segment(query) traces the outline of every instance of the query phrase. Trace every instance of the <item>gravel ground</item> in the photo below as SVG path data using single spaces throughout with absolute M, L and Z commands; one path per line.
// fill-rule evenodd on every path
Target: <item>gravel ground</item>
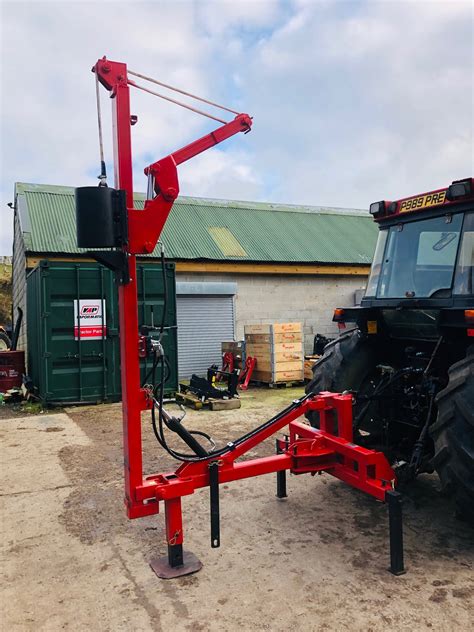
M 407 574 L 397 578 L 388 573 L 387 507 L 327 476 L 288 478 L 288 500 L 276 500 L 274 474 L 221 486 L 221 549 L 210 549 L 208 494 L 204 489 L 183 500 L 186 548 L 194 552 L 205 565 L 198 574 L 170 581 L 159 580 L 147 565 L 151 557 L 165 554 L 163 515 L 128 522 L 123 511 L 121 428 L 120 405 L 68 409 L 62 413 L 0 419 L 2 458 L 2 609 L 4 630 L 191 631 L 275 630 L 280 631 L 470 630 L 474 613 L 474 532 L 454 518 L 452 502 L 439 494 L 436 476 L 421 476 L 405 500 L 405 543 Z M 244 394 L 242 410 L 222 412 L 189 411 L 185 422 L 189 428 L 206 430 L 223 443 L 241 434 L 280 409 L 302 391 L 256 389 Z M 145 472 L 169 469 L 174 464 L 155 443 L 147 414 L 143 417 Z M 273 453 L 273 438 L 250 456 Z

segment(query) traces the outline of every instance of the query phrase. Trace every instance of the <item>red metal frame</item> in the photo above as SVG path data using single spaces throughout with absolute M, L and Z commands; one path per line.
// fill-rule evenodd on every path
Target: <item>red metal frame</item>
M 288 470 L 294 474 L 326 472 L 381 501 L 385 501 L 387 492 L 394 490 L 396 475 L 382 453 L 364 448 L 353 443 L 352 416 L 352 396 L 325 392 L 318 395 L 312 395 L 294 403 L 293 408 L 274 422 L 262 427 L 253 435 L 217 459 L 211 456 L 203 461 L 182 464 L 175 472 L 155 474 L 147 477 L 143 485 L 137 490 L 138 498 L 154 508 L 154 512 L 158 512 L 159 503 L 164 501 L 166 518 L 166 538 L 169 546 L 182 545 L 184 536 L 181 509 L 181 497 L 192 494 L 198 489 L 210 485 L 210 465 L 217 462 L 219 484 L 251 477 Z M 278 440 L 279 454 L 243 461 L 237 459 L 289 424 L 289 440 Z M 295 420 L 310 411 L 319 411 L 320 428 L 316 429 Z
M 211 468 L 219 484 L 274 472 L 282 474 L 286 469 L 295 474 L 326 472 L 383 501 L 395 485 L 395 475 L 383 454 L 354 445 L 352 435 L 352 396 L 329 393 L 308 396 L 294 402 L 281 414 L 257 429 L 246 438 L 233 444 L 218 458 L 211 455 L 200 461 L 183 463 L 175 472 L 154 474 L 144 478 L 142 464 L 141 412 L 152 407 L 153 403 L 146 390 L 140 387 L 139 354 L 144 352 L 139 340 L 136 274 L 136 254 L 152 253 L 179 190 L 176 166 L 240 131 L 248 131 L 252 125 L 251 117 L 243 114 L 209 134 L 147 167 L 144 172 L 153 180 L 154 197 L 146 202 L 144 211 L 133 207 L 130 99 L 126 65 L 103 58 L 93 68 L 102 84 L 111 93 L 113 108 L 115 171 L 115 187 L 126 191 L 129 234 L 129 242 L 123 249 L 128 258 L 130 281 L 120 286 L 119 298 L 125 482 L 125 499 L 128 518 L 137 518 L 158 513 L 160 502 L 164 502 L 166 518 L 166 533 L 170 565 L 175 567 L 183 564 L 182 548 L 183 530 L 181 498 L 202 487 L 211 486 L 211 497 L 216 491 L 210 475 Z M 289 424 L 289 440 L 278 442 L 278 453 L 272 456 L 242 461 L 237 459 Z M 320 430 L 295 421 L 309 411 L 319 411 Z M 172 556 L 177 551 L 175 564 Z
M 352 442 L 352 396 L 324 392 L 317 395 L 308 396 L 296 404 L 292 410 L 242 443 L 219 458 L 219 482 L 224 483 L 287 469 L 296 474 L 311 472 L 326 471 L 380 500 L 384 500 L 386 491 L 393 489 L 396 477 L 383 454 L 357 445 Z M 209 464 L 213 459 L 211 455 L 208 459 L 195 463 L 185 463 L 172 473 L 148 476 L 144 484 L 139 490 L 139 497 L 145 501 L 167 501 L 173 498 L 191 494 L 197 489 L 209 485 Z M 291 441 L 286 449 L 282 441 L 283 454 L 237 462 L 235 461 L 289 424 Z M 295 420 L 311 411 L 318 411 L 320 415 L 320 430 Z

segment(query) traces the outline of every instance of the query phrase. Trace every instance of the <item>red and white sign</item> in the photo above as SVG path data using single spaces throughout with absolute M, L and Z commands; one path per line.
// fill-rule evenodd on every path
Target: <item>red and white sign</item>
M 88 340 L 100 340 L 106 337 L 106 315 L 105 300 L 96 299 L 81 299 L 79 301 L 74 299 L 74 332 L 75 340 L 81 339 Z

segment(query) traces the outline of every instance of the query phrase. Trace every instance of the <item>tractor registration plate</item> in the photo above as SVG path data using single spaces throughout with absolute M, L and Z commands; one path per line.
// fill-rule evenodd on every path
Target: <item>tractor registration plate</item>
M 407 199 L 400 202 L 399 213 L 406 212 L 443 204 L 446 199 L 446 189 L 435 193 L 431 193 Z

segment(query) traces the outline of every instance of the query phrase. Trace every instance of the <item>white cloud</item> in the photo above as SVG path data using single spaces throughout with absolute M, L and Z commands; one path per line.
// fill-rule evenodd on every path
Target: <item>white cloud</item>
M 256 200 L 261 194 L 262 181 L 259 175 L 251 167 L 251 157 L 246 153 L 238 151 L 228 153 L 218 149 L 213 150 L 202 154 L 191 162 L 183 164 L 180 168 L 181 194 L 202 197 L 216 197 L 225 199 L 244 200 Z
M 2 2 L 2 173 L 0 209 L 0 255 L 11 249 L 11 211 L 4 205 L 12 199 L 15 180 L 76 185 L 93 183 L 98 161 L 93 75 L 88 71 L 97 58 L 106 53 L 110 58 L 127 61 L 129 67 L 254 115 L 254 129 L 180 167 L 183 194 L 298 203 L 366 207 L 372 200 L 397 197 L 438 187 L 472 173 L 473 107 L 472 3 L 468 2 L 329 1 L 175 2 L 161 0 L 156 2 Z M 145 190 L 143 166 L 212 129 L 215 124 L 151 96 L 133 92 L 133 110 L 140 118 L 133 130 L 136 190 Z M 107 94 L 102 90 L 107 158 L 111 159 L 110 109 Z
M 199 18 L 201 23 L 209 34 L 216 35 L 228 35 L 228 31 L 230 31 L 241 28 L 249 29 L 267 28 L 279 16 L 282 9 L 280 3 L 273 0 L 208 0 L 205 2 L 200 3 Z
M 274 185 L 266 195 L 280 200 L 366 207 L 371 200 L 398 196 L 441 186 L 472 171 L 473 103 L 472 13 L 470 3 L 373 2 L 342 3 L 303 3 L 289 24 L 278 29 L 257 46 L 250 73 L 242 87 L 255 115 L 255 127 L 268 141 L 263 149 L 255 142 L 255 150 L 263 159 L 266 171 L 274 174 Z M 273 151 L 276 145 L 284 151 Z
M 188 3 L 101 3 L 37 3 L 4 3 L 2 26 L 2 175 L 0 213 L 0 253 L 11 250 L 11 213 L 4 205 L 13 199 L 13 187 L 15 180 L 58 184 L 81 185 L 94 182 L 93 176 L 98 170 L 98 149 L 94 78 L 89 68 L 106 52 L 110 59 L 127 60 L 129 67 L 203 95 L 212 95 L 212 79 L 206 71 L 211 50 L 207 37 L 198 32 Z M 139 123 L 133 129 L 134 150 L 140 173 L 146 164 L 142 157 L 147 154 L 155 159 L 188 142 L 208 128 L 199 116 L 137 91 L 132 93 L 132 110 L 139 115 Z M 106 92 L 102 89 L 102 99 L 107 159 L 112 160 L 110 103 Z M 146 183 L 142 172 L 136 182 L 138 190 L 144 190 Z

